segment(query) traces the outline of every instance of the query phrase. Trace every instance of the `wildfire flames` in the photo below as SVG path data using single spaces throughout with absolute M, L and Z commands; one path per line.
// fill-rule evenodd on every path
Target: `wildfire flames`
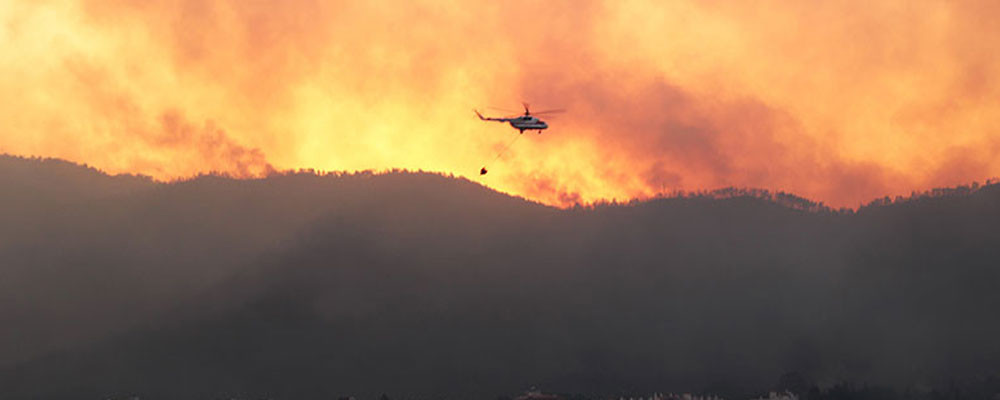
M 406 168 L 454 173 L 506 192 L 557 205 L 731 186 L 789 191 L 836 206 L 855 206 L 872 198 L 991 178 L 1000 172 L 1000 44 L 1000 2 L 982 1 L 677 1 L 390 1 L 13 0 L 0 3 L 0 152 L 67 158 L 114 173 L 130 172 L 171 180 L 213 171 L 249 178 L 284 169 L 348 170 Z M 472 108 L 494 106 L 516 109 L 522 100 L 540 108 L 567 108 L 542 136 L 530 132 L 480 177 L 480 169 L 517 133 L 512 128 L 475 119 Z

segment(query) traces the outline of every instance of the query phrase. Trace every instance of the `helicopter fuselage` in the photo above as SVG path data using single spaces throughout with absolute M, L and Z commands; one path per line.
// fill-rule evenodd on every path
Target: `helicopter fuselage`
M 521 116 L 523 117 L 512 118 L 508 119 L 508 124 L 522 132 L 526 130 L 538 130 L 540 131 L 548 128 L 547 123 L 533 116 Z
M 537 130 L 539 134 L 543 130 L 548 129 L 548 124 L 537 117 L 530 114 L 525 106 L 525 114 L 520 116 L 505 118 L 499 118 L 485 117 L 477 111 L 475 111 L 476 115 L 482 120 L 487 121 L 506 122 L 522 133 L 527 130 Z M 561 112 L 561 110 L 554 110 L 548 112 Z

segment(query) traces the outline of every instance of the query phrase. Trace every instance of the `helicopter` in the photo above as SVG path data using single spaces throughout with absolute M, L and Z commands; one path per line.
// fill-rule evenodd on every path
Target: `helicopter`
M 474 110 L 477 116 L 484 121 L 489 121 L 506 122 L 516 129 L 522 134 L 527 130 L 537 130 L 539 135 L 544 130 L 548 128 L 548 124 L 535 116 L 540 115 L 564 112 L 566 110 L 558 109 L 535 112 L 533 116 L 527 103 L 522 103 L 524 110 L 524 115 L 498 118 L 490 117 L 484 117 L 478 110 Z
M 507 122 L 521 134 L 505 146 L 496 157 L 494 161 L 500 158 L 526 130 L 537 130 L 539 135 L 544 130 L 548 128 L 548 124 L 535 116 L 540 115 L 564 112 L 566 110 L 560 109 L 549 110 L 536 112 L 533 116 L 527 103 L 522 103 L 524 110 L 524 115 L 519 115 L 499 118 L 491 117 L 484 117 L 478 110 L 474 110 L 479 119 L 486 121 Z M 480 175 L 485 175 L 488 171 L 485 165 L 480 171 Z

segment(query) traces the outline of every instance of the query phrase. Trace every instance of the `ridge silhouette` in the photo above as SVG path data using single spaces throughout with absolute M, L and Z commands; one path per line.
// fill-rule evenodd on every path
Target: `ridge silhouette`
M 208 176 L 169 184 L 132 176 L 114 177 L 64 162 L 0 157 L 0 321 L 0 398 L 73 398 L 135 394 L 160 398 L 255 396 L 329 398 L 346 394 L 433 397 L 490 398 L 536 384 L 556 392 L 611 394 L 623 391 L 706 391 L 731 397 L 760 392 L 788 371 L 798 371 L 820 382 L 853 380 L 900 387 L 992 373 L 1000 367 L 1000 321 L 995 316 L 1000 278 L 1000 188 L 993 184 L 944 191 L 846 212 L 788 205 L 776 194 L 741 190 L 589 208 L 556 209 L 494 192 L 472 182 L 424 173 L 334 175 L 288 174 L 248 181 Z

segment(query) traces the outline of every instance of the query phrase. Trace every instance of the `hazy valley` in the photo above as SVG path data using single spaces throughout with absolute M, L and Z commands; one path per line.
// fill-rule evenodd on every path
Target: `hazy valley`
M 0 398 L 92 398 L 136 393 L 155 399 L 248 396 L 284 398 L 334 398 L 341 395 L 410 397 L 493 398 L 535 385 L 550 391 L 596 395 L 684 391 L 740 396 L 767 392 L 789 371 L 821 386 L 847 381 L 901 388 L 925 388 L 993 376 L 1000 370 L 1000 290 L 1000 186 L 994 184 L 842 212 L 752 196 L 670 198 L 620 205 L 557 209 L 501 194 L 469 181 L 425 173 L 329 175 L 288 174 L 250 181 L 208 176 L 169 184 L 129 176 L 111 176 L 67 162 L 0 157 L 0 327 Z

